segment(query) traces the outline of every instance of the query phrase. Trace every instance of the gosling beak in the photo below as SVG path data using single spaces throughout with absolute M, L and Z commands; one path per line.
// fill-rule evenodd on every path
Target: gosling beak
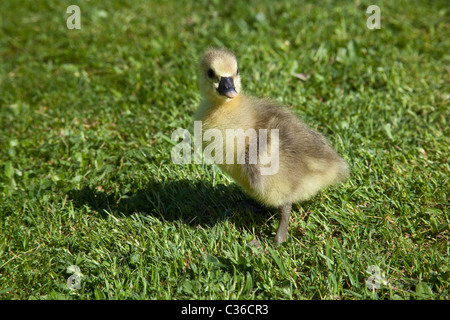
M 223 95 L 230 99 L 235 98 L 237 94 L 232 77 L 221 77 L 218 88 L 217 90 L 220 95 Z

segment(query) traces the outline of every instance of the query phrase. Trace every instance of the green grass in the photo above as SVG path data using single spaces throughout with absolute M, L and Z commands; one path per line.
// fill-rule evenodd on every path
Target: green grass
M 450 13 L 447 1 L 376 1 L 381 10 L 381 30 L 366 29 L 368 1 L 245 2 L 191 1 L 24 1 L 2 0 L 0 8 L 0 299 L 450 299 L 449 224 L 449 92 Z M 271 243 L 278 221 L 275 214 L 255 215 L 239 211 L 236 202 L 247 197 L 216 168 L 205 165 L 178 165 L 171 163 L 171 132 L 180 127 L 192 130 L 192 116 L 200 100 L 197 87 L 196 62 L 207 45 L 226 45 L 238 54 L 244 89 L 253 95 L 270 97 L 288 106 L 310 126 L 324 133 L 343 157 L 351 164 L 352 176 L 346 183 L 324 191 L 309 201 L 293 207 L 289 241 L 276 249 Z M 81 30 L 66 29 L 67 7 L 77 3 L 81 9 Z M 386 280 L 379 290 L 369 290 L 366 286 L 369 265 L 378 267 Z M 80 290 L 67 288 L 68 266 L 76 264 L 84 275 Z M 306 73 L 306 82 L 295 77 L 291 73 Z M 261 249 L 251 244 L 259 240 Z

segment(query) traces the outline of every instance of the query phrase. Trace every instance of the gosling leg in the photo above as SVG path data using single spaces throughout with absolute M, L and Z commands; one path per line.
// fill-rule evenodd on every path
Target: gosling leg
M 285 241 L 286 241 L 287 236 L 288 232 L 289 221 L 292 207 L 292 204 L 288 204 L 280 207 L 279 208 L 280 216 L 280 220 L 277 232 L 274 239 L 275 243 L 279 244 Z

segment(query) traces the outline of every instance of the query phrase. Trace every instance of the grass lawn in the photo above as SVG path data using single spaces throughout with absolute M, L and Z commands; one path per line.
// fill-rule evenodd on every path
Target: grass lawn
M 450 299 L 449 200 L 450 9 L 447 1 L 213 1 L 48 1 L 0 1 L 0 299 Z M 238 202 L 248 198 L 238 187 L 215 167 L 204 164 L 173 164 L 171 133 L 179 127 L 193 132 L 192 116 L 200 101 L 196 70 L 198 58 L 207 45 L 226 46 L 237 53 L 244 91 L 253 95 L 272 98 L 287 106 L 313 128 L 322 132 L 351 166 L 352 176 L 344 184 L 325 190 L 307 202 L 293 205 L 289 240 L 278 248 L 271 243 L 279 220 L 275 213 L 255 214 L 239 209 Z M 376 3 L 381 9 L 381 30 L 368 30 L 366 8 Z M 68 30 L 66 7 L 74 4 L 81 8 L 81 29 Z M 68 267 L 75 264 L 83 275 L 79 289 L 67 287 Z M 372 279 L 381 281 L 375 289 L 365 284 Z

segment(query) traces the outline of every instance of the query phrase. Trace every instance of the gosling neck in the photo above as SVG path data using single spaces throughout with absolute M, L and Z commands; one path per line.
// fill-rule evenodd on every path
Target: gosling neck
M 205 99 L 210 106 L 215 109 L 215 108 L 219 108 L 226 107 L 224 108 L 232 107 L 236 106 L 241 100 L 242 99 L 242 95 L 243 94 L 239 93 L 232 99 L 228 98 L 224 99 L 220 98 L 215 98 L 211 99 L 205 98 Z

